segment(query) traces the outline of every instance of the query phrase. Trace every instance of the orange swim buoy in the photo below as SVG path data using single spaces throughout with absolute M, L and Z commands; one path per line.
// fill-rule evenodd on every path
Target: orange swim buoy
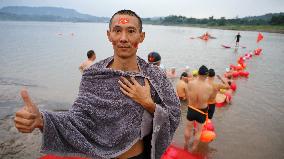
M 225 106 L 226 103 L 225 102 L 222 102 L 214 104 L 217 106 L 215 107 L 220 107 L 218 108 Z
M 243 70 L 243 68 L 240 63 L 237 67 L 236 65 L 236 70 L 238 71 Z
M 205 124 L 203 129 L 205 130 L 214 131 L 215 129 L 215 128 L 212 122 L 208 122 L 207 120 L 206 124 Z M 208 118 L 208 120 L 209 120 L 209 119 Z
M 170 145 L 162 156 L 161 159 L 203 159 L 208 158 L 204 156 L 204 155 L 192 153 L 181 148 L 177 147 L 173 145 Z
M 243 63 L 242 65 L 243 69 L 245 69 L 247 65 L 245 64 L 247 63 Z
M 225 103 L 226 99 L 226 96 L 225 95 L 221 93 L 217 93 L 216 98 L 216 107 L 221 107 L 225 106 L 226 102 Z
M 235 71 L 232 73 L 233 78 L 234 77 L 235 78 L 239 76 L 239 72 Z
M 243 75 L 244 77 L 248 77 L 249 76 L 249 72 L 245 71 L 243 71 Z
M 208 142 L 206 143 L 211 142 L 216 138 L 216 133 L 212 131 L 206 130 L 204 131 L 202 131 L 200 139 L 200 141 L 204 142 Z
M 260 48 L 258 48 L 254 50 L 254 54 L 256 55 L 260 55 L 262 51 L 262 49 Z
M 235 83 L 231 83 L 230 88 L 234 91 L 236 91 L 237 87 L 237 85 Z
M 230 68 L 234 70 L 236 70 L 236 66 L 232 64 L 230 64 Z
M 239 72 L 239 74 L 240 76 L 248 78 L 249 74 L 250 73 L 246 71 L 243 71 Z

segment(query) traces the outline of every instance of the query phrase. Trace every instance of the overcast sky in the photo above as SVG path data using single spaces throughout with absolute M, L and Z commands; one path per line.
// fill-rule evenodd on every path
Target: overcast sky
M 0 8 L 7 6 L 53 6 L 58 7 L 71 8 L 83 13 L 89 14 L 97 16 L 105 16 L 109 17 L 118 10 L 123 9 L 130 9 L 134 11 L 142 17 L 152 17 L 174 15 L 182 15 L 187 17 L 204 18 L 208 18 L 209 16 L 213 16 L 217 18 L 223 17 L 229 18 L 249 16 L 262 15 L 268 13 L 273 13 L 284 12 L 284 0 L 0 0 Z

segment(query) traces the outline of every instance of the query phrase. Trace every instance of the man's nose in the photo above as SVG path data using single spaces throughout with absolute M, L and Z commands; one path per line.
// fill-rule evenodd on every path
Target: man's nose
M 123 31 L 120 37 L 120 42 L 127 42 L 128 41 L 127 34 L 127 33 Z

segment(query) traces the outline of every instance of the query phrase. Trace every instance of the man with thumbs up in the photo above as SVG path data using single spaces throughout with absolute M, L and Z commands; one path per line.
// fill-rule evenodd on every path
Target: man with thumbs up
M 36 128 L 41 129 L 43 134 L 42 153 L 53 153 L 65 155 L 73 155 L 84 156 L 99 159 L 108 159 L 112 158 L 127 159 L 159 159 L 169 145 L 178 126 L 180 119 L 180 104 L 172 85 L 164 73 L 157 66 L 151 65 L 136 55 L 139 44 L 143 42 L 145 34 L 142 30 L 142 22 L 139 16 L 134 12 L 130 10 L 121 10 L 114 14 L 110 21 L 107 33 L 108 38 L 111 43 L 114 50 L 113 56 L 96 63 L 84 71 L 79 90 L 78 96 L 69 111 L 65 112 L 57 112 L 39 111 L 37 107 L 30 98 L 26 90 L 21 91 L 21 95 L 26 105 L 16 113 L 15 122 L 15 126 L 20 132 L 27 133 L 31 132 Z

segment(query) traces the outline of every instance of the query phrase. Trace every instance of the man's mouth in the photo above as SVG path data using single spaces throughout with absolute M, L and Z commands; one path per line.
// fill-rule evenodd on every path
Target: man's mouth
M 118 46 L 118 48 L 125 49 L 126 48 L 130 48 L 130 46 Z

